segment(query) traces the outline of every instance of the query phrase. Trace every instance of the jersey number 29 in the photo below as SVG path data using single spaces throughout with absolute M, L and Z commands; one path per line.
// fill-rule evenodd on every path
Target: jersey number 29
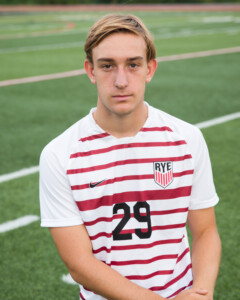
M 133 208 L 134 212 L 134 218 L 138 220 L 139 222 L 143 222 L 147 223 L 147 232 L 146 230 L 142 231 L 144 229 L 135 229 L 135 233 L 139 238 L 143 239 L 150 238 L 150 237 L 152 233 L 151 223 L 150 212 L 150 207 L 148 203 L 146 202 L 137 202 L 134 206 Z M 127 223 L 130 220 L 131 216 L 130 208 L 127 203 L 119 203 L 114 205 L 113 210 L 113 214 L 117 214 L 118 210 L 122 210 L 124 211 L 124 215 L 120 222 L 119 223 L 113 231 L 113 240 L 128 240 L 132 239 L 132 233 L 121 233 L 124 227 Z M 141 214 L 140 209 L 145 209 L 147 213 L 143 214 Z

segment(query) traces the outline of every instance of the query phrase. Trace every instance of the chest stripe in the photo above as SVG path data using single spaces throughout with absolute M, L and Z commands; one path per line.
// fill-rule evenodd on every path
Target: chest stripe
M 160 147 L 177 146 L 182 145 L 187 143 L 183 140 L 179 140 L 179 141 L 158 142 L 138 143 L 132 143 L 116 145 L 109 147 L 100 149 L 92 150 L 84 152 L 80 152 L 74 153 L 70 155 L 70 159 L 76 158 L 79 157 L 91 156 L 92 155 L 101 154 L 117 150 L 120 150 L 130 148 L 150 147 Z
M 190 196 L 191 192 L 191 186 L 187 186 L 185 187 L 181 187 L 174 189 L 162 190 L 134 191 L 112 194 L 114 195 L 109 195 L 103 196 L 99 198 L 82 201 L 76 201 L 78 207 L 80 211 L 84 211 L 93 210 L 103 206 L 111 206 L 116 203 L 133 202 L 153 200 L 170 200 L 176 198 L 182 197 L 186 197 Z
M 115 183 L 116 182 L 120 182 L 132 180 L 141 180 L 150 179 L 154 179 L 154 174 L 146 174 L 144 175 L 130 175 L 126 176 L 118 177 L 111 179 L 105 180 L 105 181 L 101 183 L 101 186 Z M 193 174 L 194 171 L 192 170 L 185 170 L 187 171 L 173 173 L 173 177 L 180 177 Z M 73 190 L 79 190 L 86 189 L 90 188 L 89 182 L 85 184 L 77 185 L 72 185 L 71 188 Z
M 89 172 L 105 169 L 122 165 L 133 164 L 152 163 L 156 161 L 181 161 L 192 158 L 191 154 L 187 154 L 183 156 L 176 157 L 158 158 L 160 157 L 155 158 L 137 159 L 132 159 L 117 161 L 106 164 L 100 165 L 84 168 L 71 169 L 67 170 L 67 174 L 69 175 L 73 174 Z

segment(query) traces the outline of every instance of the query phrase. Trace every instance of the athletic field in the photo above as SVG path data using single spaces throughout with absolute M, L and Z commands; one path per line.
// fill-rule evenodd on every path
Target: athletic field
M 95 20 L 107 12 L 102 10 L 82 11 L 71 10 L 38 12 L 4 12 L 0 11 L 0 135 L 1 139 L 0 156 L 0 292 L 0 300 L 67 300 L 78 299 L 79 295 L 78 287 L 71 282 L 66 268 L 61 261 L 48 230 L 40 228 L 38 189 L 38 163 L 42 148 L 52 139 L 89 112 L 90 108 L 96 104 L 96 90 L 82 70 L 84 59 L 83 45 L 88 30 Z M 205 137 L 210 151 L 216 188 L 221 201 L 216 208 L 217 220 L 223 247 L 222 263 L 216 288 L 215 300 L 238 300 L 240 296 L 240 236 L 239 232 L 240 216 L 239 186 L 240 172 L 239 150 L 240 142 L 239 133 L 240 119 L 240 10 L 218 11 L 191 11 L 145 10 L 130 11 L 142 18 L 153 34 L 156 44 L 159 64 L 155 77 L 147 87 L 146 100 L 152 105 L 200 127 Z

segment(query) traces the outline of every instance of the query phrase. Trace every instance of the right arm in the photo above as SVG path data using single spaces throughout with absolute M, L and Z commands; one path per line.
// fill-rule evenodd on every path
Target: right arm
M 79 226 L 63 227 L 54 227 L 50 228 L 51 234 L 63 261 L 67 267 L 71 275 L 74 280 L 97 294 L 102 296 L 107 299 L 116 300 L 158 300 L 165 299 L 153 292 L 135 284 L 104 263 L 95 258 L 92 252 L 92 245 L 84 225 L 77 225 Z
M 164 300 L 164 298 L 151 291 L 140 286 L 132 282 L 113 269 L 97 259 L 96 259 L 92 253 L 92 245 L 84 225 L 76 225 L 78 226 L 60 227 L 54 227 L 50 228 L 50 231 L 57 248 L 63 261 L 67 267 L 71 275 L 74 280 L 88 289 L 105 298 L 111 300 Z M 177 295 L 174 299 L 177 300 L 207 300 L 207 291 L 195 288 L 184 291 Z

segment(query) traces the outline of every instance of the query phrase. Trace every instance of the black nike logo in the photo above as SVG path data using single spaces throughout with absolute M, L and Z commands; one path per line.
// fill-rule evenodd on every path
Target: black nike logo
M 90 188 L 93 188 L 100 184 L 104 181 L 105 181 L 105 179 L 101 181 L 96 183 L 91 183 L 89 184 Z

